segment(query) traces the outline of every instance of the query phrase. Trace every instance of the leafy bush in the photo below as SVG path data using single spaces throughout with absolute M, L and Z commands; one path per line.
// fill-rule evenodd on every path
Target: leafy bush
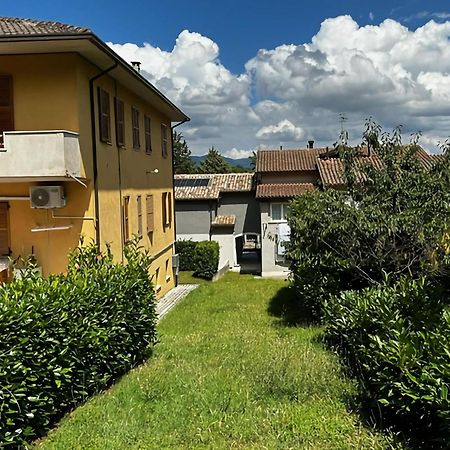
M 368 397 L 376 402 L 384 414 L 417 440 L 420 446 L 445 445 L 450 434 L 450 314 L 448 300 L 438 288 L 428 286 L 424 280 L 415 281 L 404 277 L 392 286 L 385 283 L 382 287 L 374 287 L 359 291 L 347 291 L 326 301 L 324 306 L 327 337 L 333 342 L 357 375 L 363 382 Z
M 24 274 L 23 278 L 12 283 L 0 286 L 0 445 L 20 446 L 24 442 L 45 433 L 61 415 L 110 383 L 145 357 L 149 346 L 155 342 L 156 337 L 155 326 L 156 322 L 153 287 L 148 273 L 150 257 L 139 249 L 137 242 L 133 241 L 126 248 L 127 265 L 114 264 L 110 251 L 99 255 L 94 245 L 77 248 L 70 257 L 67 275 L 54 275 L 46 279 L 36 276 L 31 270 Z
M 179 270 L 184 271 L 195 271 L 194 264 L 194 258 L 197 242 L 190 240 L 179 240 L 175 242 L 176 253 L 179 254 Z
M 324 320 L 327 334 L 359 379 L 367 397 L 375 400 L 371 406 L 399 425 L 410 436 L 416 436 L 421 448 L 447 448 L 450 431 L 450 409 L 448 392 L 450 383 L 450 312 L 445 292 L 448 292 L 450 240 L 450 148 L 444 148 L 444 154 L 438 158 L 426 157 L 414 139 L 410 145 L 402 146 L 399 131 L 379 137 L 379 128 L 369 121 L 365 136 L 366 144 L 373 153 L 369 159 L 367 150 L 347 148 L 344 142 L 325 157 L 334 158 L 329 166 L 342 168 L 343 185 L 339 191 L 329 190 L 307 193 L 298 197 L 291 203 L 289 221 L 291 228 L 291 240 L 288 250 L 292 262 L 293 282 L 298 298 L 316 317 Z
M 336 149 L 335 157 L 343 170 L 345 189 L 340 191 L 330 190 L 312 192 L 298 197 L 292 202 L 290 210 L 291 242 L 289 249 L 292 265 L 294 284 L 300 297 L 320 317 L 322 302 L 331 294 L 335 294 L 342 290 L 362 288 L 375 285 L 382 281 L 385 273 L 389 273 L 393 282 L 405 274 L 417 279 L 423 276 L 436 280 L 448 274 L 448 250 L 445 237 L 450 225 L 450 187 L 449 154 L 444 155 L 439 162 L 419 163 L 424 158 L 415 142 L 406 146 L 401 145 L 398 134 L 386 137 L 376 145 L 376 158 L 367 158 L 357 151 L 343 146 Z
M 212 279 L 218 270 L 219 258 L 219 244 L 214 241 L 200 241 L 196 246 L 193 261 L 194 275 L 201 278 Z

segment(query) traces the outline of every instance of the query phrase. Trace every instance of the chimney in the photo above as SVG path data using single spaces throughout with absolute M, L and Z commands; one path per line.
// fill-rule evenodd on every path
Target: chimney
M 308 148 L 310 149 L 314 148 L 314 140 L 308 140 Z
M 140 72 L 141 62 L 139 61 L 131 61 L 131 64 L 134 69 L 138 72 Z

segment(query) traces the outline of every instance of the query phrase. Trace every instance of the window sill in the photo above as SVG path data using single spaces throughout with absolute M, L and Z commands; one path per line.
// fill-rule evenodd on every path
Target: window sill
M 166 276 L 165 281 L 168 282 L 171 280 L 171 276 Z

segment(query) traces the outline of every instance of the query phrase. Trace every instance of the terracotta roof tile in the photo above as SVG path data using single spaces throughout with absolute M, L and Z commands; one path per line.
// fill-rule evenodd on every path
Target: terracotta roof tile
M 344 168 L 343 161 L 338 158 L 332 158 L 326 159 L 322 158 L 318 158 L 317 165 L 322 183 L 323 183 L 324 187 L 337 187 L 345 185 L 344 174 Z M 418 160 L 423 167 L 429 170 L 434 165 L 438 158 L 433 155 L 428 154 L 424 149 L 418 147 L 416 154 Z M 373 166 L 378 169 L 381 169 L 383 163 L 378 155 L 374 154 L 370 156 L 364 156 L 356 159 L 356 167 L 362 168 L 364 165 L 368 164 Z M 364 178 L 360 175 L 360 181 Z
M 217 215 L 215 219 L 211 224 L 213 226 L 234 226 L 236 221 L 236 216 L 234 215 Z
M 325 148 L 315 148 L 311 149 L 284 150 L 259 150 L 257 153 L 256 172 L 276 172 L 299 171 L 312 171 L 316 170 L 317 157 L 327 151 Z
M 257 186 L 256 197 L 261 199 L 266 198 L 291 198 L 301 194 L 307 191 L 315 190 L 315 186 L 311 183 L 279 183 L 277 184 L 261 184 Z
M 175 200 L 199 200 L 218 199 L 221 192 L 249 192 L 253 190 L 253 173 L 238 173 L 234 174 L 183 174 L 175 175 Z M 190 180 L 184 186 L 182 180 Z M 194 180 L 202 180 L 195 185 Z
M 31 19 L 26 19 L 6 17 L 0 17 L 0 36 L 21 36 L 44 35 L 55 35 L 78 34 L 90 34 L 91 32 L 88 28 L 78 27 L 57 22 L 47 21 L 42 21 Z

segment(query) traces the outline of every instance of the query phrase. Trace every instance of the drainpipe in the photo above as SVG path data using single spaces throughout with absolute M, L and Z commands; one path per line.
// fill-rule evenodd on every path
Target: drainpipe
M 117 60 L 112 66 L 104 70 L 95 76 L 89 79 L 90 104 L 91 122 L 92 145 L 93 165 L 94 190 L 95 212 L 95 230 L 96 238 L 95 238 L 97 249 L 100 250 L 100 224 L 99 203 L 98 170 L 97 152 L 96 129 L 95 104 L 94 87 L 94 82 L 118 66 Z
M 179 126 L 191 120 L 189 118 L 185 118 L 180 122 L 171 127 L 171 135 L 172 165 L 171 164 L 172 171 L 171 176 L 172 182 L 172 186 L 173 200 L 172 202 L 174 210 L 173 224 L 174 236 L 174 241 L 176 241 L 176 226 L 175 197 L 175 184 L 174 180 L 175 170 L 174 164 L 173 145 L 173 139 L 174 129 Z M 178 275 L 175 275 L 175 286 L 178 286 Z M 175 245 L 174 243 L 173 253 L 175 253 Z

